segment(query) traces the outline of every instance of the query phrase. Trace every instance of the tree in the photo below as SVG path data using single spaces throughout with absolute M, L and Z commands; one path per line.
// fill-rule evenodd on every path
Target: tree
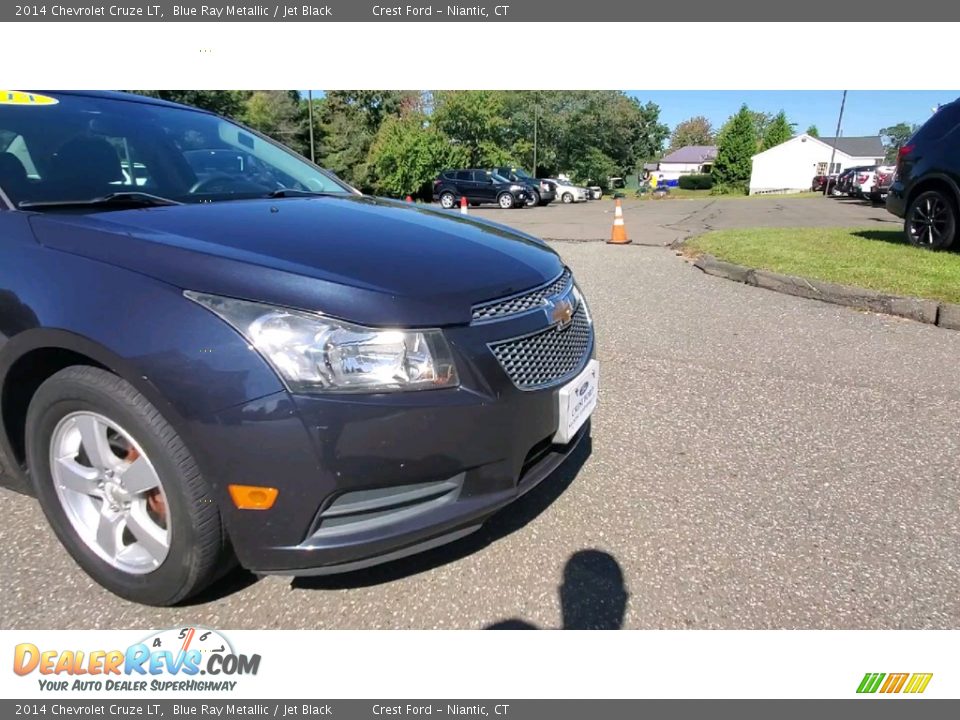
M 251 95 L 251 91 L 193 90 L 134 90 L 133 93 L 164 100 L 185 104 L 203 109 L 232 118 L 237 118 L 242 115 L 247 98 Z
M 365 190 L 373 189 L 367 163 L 372 142 L 384 121 L 389 118 L 420 111 L 423 103 L 421 93 L 413 91 L 391 91 L 365 90 L 361 91 L 329 91 L 325 93 L 321 124 L 324 135 L 318 155 L 318 162 L 358 188 Z
M 781 110 L 774 118 L 767 127 L 762 139 L 761 149 L 764 150 L 772 148 L 785 142 L 793 137 L 793 131 L 791 125 L 788 121 L 785 112 Z
M 594 147 L 590 147 L 572 161 L 570 169 L 574 181 L 582 184 L 599 185 L 606 188 L 610 177 L 619 176 L 622 171 L 615 161 L 600 150 Z
M 895 161 L 900 148 L 907 143 L 909 139 L 917 130 L 919 126 L 905 122 L 901 122 L 895 125 L 881 129 L 879 133 L 886 149 L 886 162 L 891 163 Z
M 389 117 L 381 125 L 371 147 L 367 165 L 373 187 L 377 193 L 397 197 L 408 195 L 426 196 L 431 181 L 443 170 L 468 164 L 465 148 L 450 143 L 449 138 L 433 126 L 428 125 L 425 117 L 418 113 L 400 117 Z
M 241 118 L 249 126 L 295 150 L 306 157 L 309 157 L 309 119 L 307 106 L 298 91 L 271 91 L 254 91 L 246 101 Z
M 501 91 L 439 91 L 433 94 L 434 104 L 432 120 L 437 128 L 448 136 L 452 142 L 464 150 L 468 159 L 467 164 L 475 166 L 492 166 L 514 162 L 508 144 L 508 123 Z
M 710 122 L 705 116 L 695 116 L 677 124 L 670 138 L 669 150 L 675 150 L 683 147 L 711 145 L 715 142 L 715 136 Z
M 736 192 L 746 192 L 751 174 L 752 157 L 757 151 L 757 135 L 753 114 L 744 104 L 739 111 L 726 124 L 718 139 L 718 153 L 712 168 L 712 174 L 715 184 L 719 191 Z
M 577 167 L 596 166 L 599 156 L 591 150 L 598 150 L 611 160 L 613 173 L 620 176 L 631 173 L 639 164 L 660 154 L 665 140 L 669 135 L 669 128 L 659 121 L 659 106 L 650 102 L 644 103 L 619 91 L 580 91 L 569 94 L 568 120 L 558 148 L 558 161 L 563 169 Z M 596 181 L 605 186 L 607 177 L 597 177 Z
M 806 133 L 808 135 L 815 138 L 819 138 L 820 137 L 818 128 L 814 123 L 807 128 Z

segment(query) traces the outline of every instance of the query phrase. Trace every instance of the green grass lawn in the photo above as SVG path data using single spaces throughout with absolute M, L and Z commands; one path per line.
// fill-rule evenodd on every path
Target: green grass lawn
M 695 253 L 708 253 L 722 260 L 790 275 L 802 276 L 894 294 L 928 298 L 960 304 L 960 254 L 949 252 L 933 252 L 909 246 L 900 230 L 832 228 L 772 228 L 716 231 L 694 238 L 686 243 L 687 250 Z

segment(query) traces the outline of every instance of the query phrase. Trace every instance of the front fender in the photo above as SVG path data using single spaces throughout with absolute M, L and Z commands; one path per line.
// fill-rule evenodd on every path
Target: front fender
M 218 412 L 283 390 L 283 386 L 270 366 L 237 332 L 213 314 L 184 297 L 181 289 L 151 278 L 107 264 L 34 245 L 18 245 L 15 252 L 0 248 L 0 377 L 0 397 L 8 385 L 11 370 L 20 361 L 28 362 L 32 353 L 47 348 L 66 350 L 86 356 L 127 380 L 162 412 L 190 447 L 191 425 L 215 423 Z M 3 450 L 10 454 L 7 429 L 0 427 Z M 16 322 L 6 327 L 5 323 L 14 314 Z M 7 312 L 6 306 L 15 307 L 16 313 Z

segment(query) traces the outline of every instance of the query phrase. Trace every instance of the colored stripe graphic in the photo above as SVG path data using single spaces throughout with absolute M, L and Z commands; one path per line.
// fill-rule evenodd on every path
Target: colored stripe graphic
M 885 673 L 866 673 L 856 692 L 859 693 L 872 693 L 876 692 L 885 676 Z
M 924 692 L 932 678 L 933 673 L 892 673 L 888 675 L 883 673 L 866 673 L 856 691 L 860 694 L 870 694 L 878 692 L 882 694 L 895 694 L 900 693 L 919 694 Z
M 915 673 L 912 676 L 904 691 L 906 693 L 923 693 L 932 678 L 932 673 Z
M 881 688 L 879 692 L 884 693 L 899 693 L 906 682 L 910 674 L 908 673 L 890 673 Z

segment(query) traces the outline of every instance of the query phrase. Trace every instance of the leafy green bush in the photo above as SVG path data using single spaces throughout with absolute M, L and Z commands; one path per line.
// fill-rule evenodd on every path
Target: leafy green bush
M 694 190 L 707 190 L 712 188 L 714 184 L 711 175 L 707 174 L 692 174 L 690 175 L 683 175 L 679 177 L 678 184 L 681 189 Z
M 712 195 L 748 195 L 748 189 L 747 185 L 738 183 L 732 184 L 718 183 L 720 184 L 714 184 L 710 193 Z

